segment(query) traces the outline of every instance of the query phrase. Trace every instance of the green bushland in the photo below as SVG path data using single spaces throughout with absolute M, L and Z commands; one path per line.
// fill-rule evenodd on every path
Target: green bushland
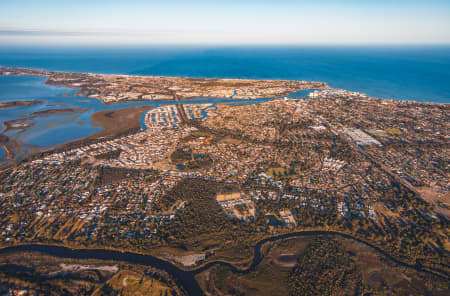
M 362 279 L 362 275 L 354 261 L 349 255 L 342 244 L 337 239 L 323 238 L 319 237 L 312 240 L 309 245 L 299 258 L 297 264 L 291 272 L 288 278 L 288 283 L 290 290 L 290 295 L 353 295 L 359 295 L 363 292 Z
M 117 149 L 117 150 L 108 151 L 108 152 L 100 154 L 95 156 L 96 159 L 103 159 L 107 160 L 112 159 L 117 159 L 122 151 L 121 149 Z

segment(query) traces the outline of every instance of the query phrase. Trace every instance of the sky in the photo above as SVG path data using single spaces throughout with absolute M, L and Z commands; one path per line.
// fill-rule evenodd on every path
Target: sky
M 325 45 L 410 44 L 450 44 L 450 1 L 446 0 L 317 0 L 313 1 L 295 0 L 228 0 L 224 1 L 212 0 L 82 0 L 0 0 L 0 45 L 107 45 L 111 44 L 124 45 L 161 45 L 181 44 L 204 45 L 211 44 L 228 45 Z

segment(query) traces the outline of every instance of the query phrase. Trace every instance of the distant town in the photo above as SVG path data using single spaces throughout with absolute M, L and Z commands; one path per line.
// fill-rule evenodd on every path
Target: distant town
M 200 97 L 237 98 L 266 98 L 283 96 L 295 92 L 308 89 L 327 88 L 327 84 L 320 82 L 294 81 L 284 80 L 260 80 L 238 79 L 213 79 L 168 77 L 121 75 L 111 75 L 87 73 L 60 72 L 21 68 L 0 67 L 0 75 L 39 76 L 48 77 L 46 84 L 58 86 L 64 86 L 76 89 L 78 94 L 87 97 L 96 98 L 105 103 L 116 103 L 125 101 L 142 100 L 154 101 L 184 99 Z

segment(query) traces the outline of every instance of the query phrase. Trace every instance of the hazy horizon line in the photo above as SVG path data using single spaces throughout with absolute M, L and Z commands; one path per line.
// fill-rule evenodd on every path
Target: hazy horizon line
M 450 47 L 450 42 L 434 43 L 352 43 L 180 43 L 173 42 L 175 43 L 134 43 L 130 44 L 118 43 L 97 43 L 99 44 L 93 43 L 76 44 L 66 43 L 53 44 L 39 43 L 28 44 L 20 43 L 14 43 L 0 44 L 0 48 L 26 48 L 31 46 L 37 48 L 117 48 L 175 48 L 179 47 L 194 48 L 217 48 L 240 47 L 256 47 L 260 48 L 267 47 L 283 47 L 287 48 L 306 47 L 382 47 Z

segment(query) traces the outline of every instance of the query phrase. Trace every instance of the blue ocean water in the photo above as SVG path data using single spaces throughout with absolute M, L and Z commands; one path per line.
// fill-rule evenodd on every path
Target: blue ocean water
M 199 77 L 274 79 L 311 80 L 326 82 L 332 87 L 358 91 L 377 97 L 432 102 L 450 103 L 450 46 L 431 46 L 363 47 L 189 47 L 111 48 L 16 48 L 0 47 L 0 65 L 38 68 L 51 70 L 83 72 L 152 75 Z
M 194 77 L 310 80 L 327 82 L 331 87 L 341 88 L 362 92 L 375 97 L 431 102 L 450 103 L 450 46 L 420 47 L 225 47 L 221 48 L 203 47 L 103 48 L 6 48 L 0 46 L 0 65 L 6 66 L 25 67 L 62 71 Z M 5 134 L 21 143 L 20 153 L 25 153 L 31 148 L 44 148 L 90 135 L 101 129 L 91 125 L 91 115 L 96 111 L 124 108 L 132 106 L 169 104 L 174 102 L 145 102 L 115 105 L 105 105 L 96 99 L 76 97 L 73 89 L 45 85 L 45 77 L 0 76 L 0 102 L 20 100 L 42 100 L 48 102 L 32 106 L 0 109 L 0 122 L 27 117 L 25 121 L 34 125 L 24 130 L 10 130 Z M 75 108 L 90 109 L 76 114 L 57 114 L 28 117 L 29 113 L 54 108 Z M 205 98 L 185 103 L 203 102 L 229 102 L 234 100 L 228 99 Z M 255 103 L 265 100 L 240 100 L 238 104 Z M 5 152 L 0 146 L 0 162 L 5 156 Z M 309 91 L 303 91 L 293 96 L 304 96 Z

